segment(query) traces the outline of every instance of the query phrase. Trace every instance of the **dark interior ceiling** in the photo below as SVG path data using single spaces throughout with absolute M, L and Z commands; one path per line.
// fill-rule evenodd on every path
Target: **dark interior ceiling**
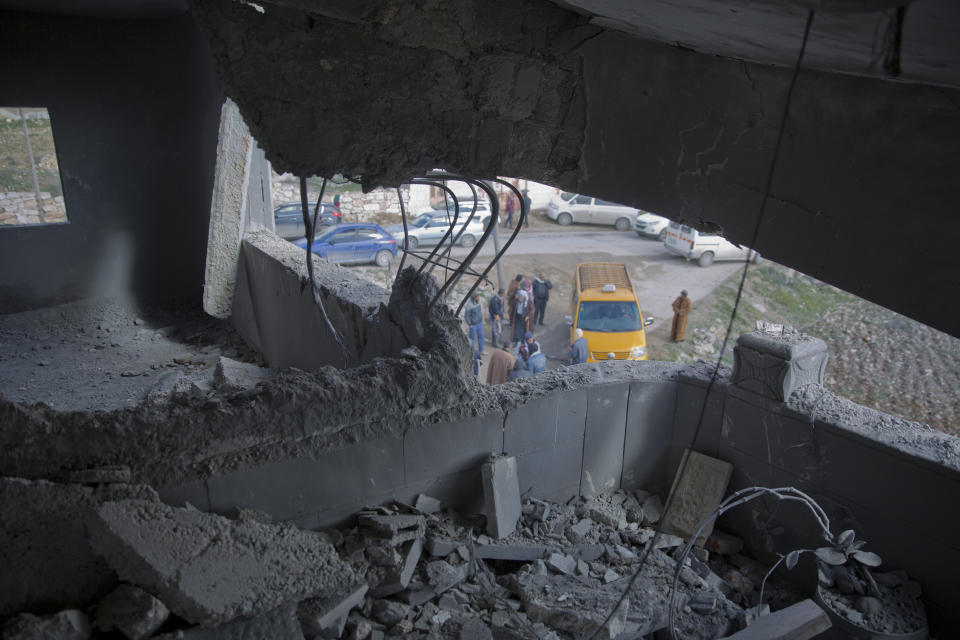
M 643 38 L 686 47 L 704 53 L 756 62 L 791 65 L 795 62 L 809 5 L 859 5 L 871 11 L 818 11 L 805 58 L 805 68 L 872 76 L 888 76 L 883 67 L 884 54 L 891 44 L 887 34 L 895 9 L 875 10 L 876 2 L 844 2 L 784 0 L 648 0 L 555 0 L 559 4 L 590 15 L 592 23 Z M 956 36 L 960 21 L 960 3 L 955 0 L 918 0 L 908 4 L 903 25 L 900 80 L 958 87 L 960 83 L 960 39 Z

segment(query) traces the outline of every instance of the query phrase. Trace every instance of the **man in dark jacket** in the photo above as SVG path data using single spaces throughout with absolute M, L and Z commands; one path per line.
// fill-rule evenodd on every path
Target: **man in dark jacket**
M 501 336 L 504 305 L 504 289 L 500 288 L 496 295 L 492 296 L 488 304 L 488 310 L 491 322 L 492 336 L 492 343 L 495 348 L 502 344 Z
M 469 328 L 469 334 L 471 346 L 475 353 L 483 354 L 484 348 L 484 338 L 482 312 L 482 307 L 479 294 L 474 293 L 471 298 L 464 307 L 464 319 Z
M 544 325 L 543 319 L 544 319 L 546 305 L 549 298 L 549 293 L 552 288 L 552 283 L 546 278 L 545 273 L 540 272 L 538 276 L 533 282 L 534 312 L 534 316 L 533 320 L 534 324 Z

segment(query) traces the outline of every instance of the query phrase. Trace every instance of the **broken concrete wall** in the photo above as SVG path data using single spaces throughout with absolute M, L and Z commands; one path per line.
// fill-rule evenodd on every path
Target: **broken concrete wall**
M 401 1 L 345 3 L 328 0 L 278 0 L 261 3 L 264 13 L 232 0 L 194 0 L 194 14 L 211 42 L 222 81 L 277 169 L 307 175 L 362 174 L 366 188 L 394 184 L 435 166 L 474 175 L 513 175 L 699 223 L 719 225 L 732 241 L 749 242 L 776 140 L 791 69 L 696 53 L 683 47 L 639 40 L 591 25 L 586 17 L 544 0 L 505 1 L 447 0 L 426 5 Z M 960 138 L 960 90 L 807 70 L 800 73 L 763 227 L 756 247 L 763 255 L 958 336 L 960 320 L 953 297 L 930 295 L 930 290 L 951 290 L 957 263 L 943 264 L 960 229 L 960 220 L 948 214 L 960 198 L 960 150 L 948 141 Z M 892 261 L 873 248 L 906 245 L 924 248 L 909 261 Z M 903 211 L 910 211 L 910 225 L 903 224 Z
M 220 104 L 223 99 L 207 44 L 188 15 L 139 20 L 85 18 L 51 14 L 4 12 L 0 15 L 0 84 L 6 104 L 49 108 L 69 223 L 29 228 L 6 228 L 0 235 L 0 312 L 9 313 L 88 297 L 114 295 L 132 291 L 140 300 L 178 298 L 199 305 Z
M 694 449 L 733 464 L 734 470 L 729 491 L 756 485 L 772 487 L 794 486 L 815 498 L 826 510 L 835 534 L 850 528 L 882 557 L 887 567 L 904 568 L 923 585 L 929 617 L 943 628 L 952 628 L 960 621 L 955 610 L 956 578 L 954 568 L 960 564 L 960 516 L 949 505 L 960 493 L 960 440 L 915 423 L 861 407 L 815 384 L 793 390 L 786 403 L 779 401 L 773 387 L 746 384 L 747 388 L 732 383 L 729 370 L 723 370 L 715 386 Z M 721 519 L 720 526 L 744 538 L 749 549 L 760 558 L 775 560 L 774 554 L 822 544 L 817 525 L 803 506 L 763 499 L 735 509 Z M 681 451 L 691 443 L 710 374 L 703 368 L 686 370 L 680 377 L 669 467 L 671 475 L 676 471 Z M 766 395 L 754 391 L 767 388 Z

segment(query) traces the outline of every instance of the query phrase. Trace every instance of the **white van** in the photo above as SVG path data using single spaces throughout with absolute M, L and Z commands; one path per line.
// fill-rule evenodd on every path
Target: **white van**
M 681 256 L 687 260 L 697 260 L 700 266 L 705 267 L 710 265 L 716 260 L 737 260 L 744 261 L 749 257 L 755 263 L 761 262 L 760 254 L 750 249 L 733 244 L 718 234 L 699 232 L 692 227 L 671 221 L 667 227 L 664 242 L 665 247 L 671 252 Z

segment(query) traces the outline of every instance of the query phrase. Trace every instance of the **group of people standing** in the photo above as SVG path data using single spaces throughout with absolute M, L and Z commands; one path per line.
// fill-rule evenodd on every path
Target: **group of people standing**
M 539 344 L 533 337 L 533 330 L 536 325 L 544 326 L 545 311 L 553 285 L 543 271 L 532 281 L 518 273 L 506 292 L 502 288 L 486 303 L 491 326 L 491 340 L 494 347 L 499 349 L 493 354 L 487 373 L 487 384 L 499 384 L 510 378 L 539 373 L 546 369 L 546 359 Z M 464 307 L 464 318 L 469 327 L 470 342 L 474 353 L 475 371 L 478 370 L 484 348 L 484 327 L 482 306 L 479 294 L 475 293 Z

